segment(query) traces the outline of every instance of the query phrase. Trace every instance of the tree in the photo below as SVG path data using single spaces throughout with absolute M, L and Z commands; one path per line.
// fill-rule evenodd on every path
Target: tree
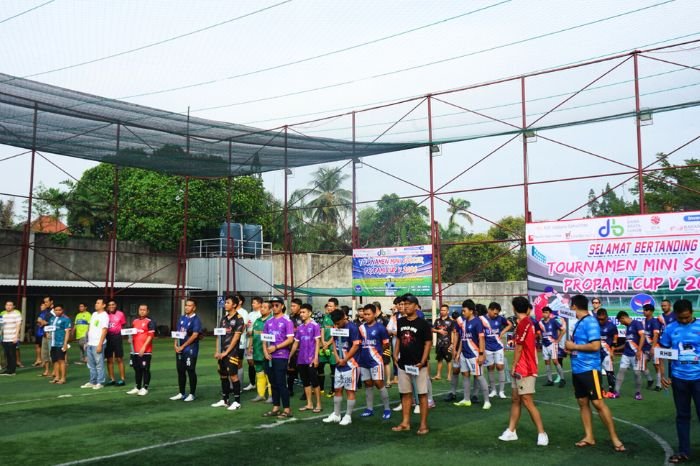
M 468 200 L 464 199 L 454 198 L 455 197 L 449 199 L 449 203 L 448 212 L 450 215 L 448 222 L 448 228 L 456 224 L 456 219 L 460 218 L 466 220 L 471 226 L 473 223 L 473 219 L 468 212 L 471 206 L 471 204 Z
M 377 203 L 377 208 L 370 207 L 360 210 L 358 217 L 358 224 L 360 232 L 360 243 L 365 247 L 404 246 L 430 243 L 429 211 L 426 206 L 420 205 L 411 199 L 400 199 L 396 193 L 384 195 Z
M 518 266 L 516 256 L 512 252 L 508 252 L 509 246 L 499 243 L 490 243 L 493 239 L 488 234 L 478 233 L 469 235 L 468 240 L 474 244 L 457 245 L 446 248 L 441 257 L 442 269 L 442 277 L 445 282 L 478 281 L 508 281 L 524 279 L 525 269 Z
M 589 200 L 590 202 L 588 207 L 590 217 L 629 215 L 639 213 L 639 205 L 636 200 L 629 202 L 625 201 L 623 197 L 619 197 L 611 188 L 608 182 L 596 201 L 593 190 L 589 191 Z
M 51 216 L 59 221 L 63 218 L 67 200 L 68 193 L 58 188 L 52 187 L 47 187 L 42 183 L 40 183 L 34 190 L 34 197 L 32 205 L 34 218 L 41 216 Z
M 665 154 L 659 152 L 656 156 L 662 169 L 643 176 L 645 195 L 645 201 L 648 212 L 671 212 L 700 210 L 700 161 L 694 158 L 687 159 L 683 162 L 690 168 L 676 168 L 672 166 Z M 637 196 L 639 192 L 639 186 L 637 182 L 630 191 Z
M 2 200 L 0 198 L 0 229 L 9 229 L 13 228 L 14 224 L 14 207 L 15 203 L 14 199 Z
M 308 216 L 315 222 L 340 227 L 345 216 L 351 209 L 350 204 L 352 197 L 352 192 L 342 187 L 343 182 L 349 178 L 349 175 L 341 173 L 339 169 L 332 168 L 321 167 L 312 174 L 313 178 L 310 183 L 311 187 L 306 189 L 298 190 L 298 196 L 304 198 L 305 206 L 311 209 L 311 213 Z

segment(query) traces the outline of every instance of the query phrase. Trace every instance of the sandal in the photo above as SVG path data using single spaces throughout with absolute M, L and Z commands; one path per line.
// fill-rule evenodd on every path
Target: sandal
M 682 463 L 686 462 L 690 460 L 689 456 L 684 454 L 674 454 L 668 458 L 668 462 L 674 464 Z
M 595 443 L 592 443 L 585 440 L 581 440 L 581 441 L 575 443 L 575 446 L 579 448 L 583 448 L 595 446 Z
M 290 412 L 282 412 L 278 415 L 278 419 L 286 419 L 293 418 L 293 414 Z
M 410 430 L 410 426 L 402 425 L 404 424 L 399 424 L 399 425 L 392 427 L 392 431 L 397 432 Z
M 313 407 L 304 406 L 302 407 L 301 407 L 297 410 L 304 412 L 302 411 L 313 410 Z
M 625 444 L 620 443 L 619 445 L 615 446 L 613 444 L 613 448 L 615 452 L 625 452 L 627 451 L 624 445 Z
M 67 381 L 63 381 L 61 380 L 54 383 L 59 384 L 65 384 L 66 382 Z
M 58 379 L 53 379 L 48 382 L 52 384 L 57 384 L 59 382 Z
M 323 409 L 321 408 L 314 408 L 312 412 L 314 413 L 318 413 L 322 412 Z
M 273 410 L 263 414 L 263 417 L 275 417 L 279 415 L 281 411 L 279 410 Z
M 427 435 L 429 433 L 429 429 L 425 428 L 426 429 L 420 429 L 415 433 L 418 435 Z

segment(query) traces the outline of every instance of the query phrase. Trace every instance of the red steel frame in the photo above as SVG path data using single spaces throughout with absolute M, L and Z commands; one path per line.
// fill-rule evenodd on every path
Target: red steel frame
M 358 161 L 355 156 L 357 114 L 417 101 L 417 105 L 386 129 L 373 142 L 382 137 L 423 103 L 427 102 L 429 175 L 429 190 L 383 171 L 363 161 L 363 165 L 421 189 L 425 193 L 401 198 L 422 198 L 419 205 L 428 200 L 430 205 L 430 223 L 434 270 L 433 306 L 442 304 L 444 293 L 452 284 L 443 287 L 441 273 L 441 248 L 445 246 L 479 244 L 484 242 L 464 242 L 441 243 L 438 223 L 435 219 L 435 199 L 448 203 L 441 195 L 465 193 L 478 190 L 523 187 L 523 213 L 527 222 L 532 219 L 529 202 L 529 190 L 532 185 L 596 178 L 603 176 L 631 175 L 622 182 L 611 188 L 610 192 L 635 177 L 639 185 L 639 197 L 640 213 L 646 213 L 643 176 L 658 176 L 654 173 L 664 169 L 653 168 L 660 160 L 644 165 L 642 145 L 641 102 L 639 86 L 639 57 L 700 71 L 699 68 L 647 55 L 654 52 L 691 44 L 699 44 L 700 39 L 613 56 L 441 92 L 364 109 L 275 128 L 284 134 L 284 207 L 281 213 L 284 218 L 284 298 L 294 298 L 295 291 L 339 262 L 342 258 L 300 284 L 294 284 L 293 251 L 288 219 L 289 215 L 287 141 L 289 129 L 301 134 L 292 127 L 350 115 L 352 119 L 352 220 L 351 241 L 353 249 L 360 246 L 357 222 L 357 205 L 375 201 L 358 202 L 356 197 Z M 544 135 L 537 135 L 550 142 L 623 166 L 628 171 L 545 180 L 533 182 L 529 180 L 527 134 L 536 123 L 629 60 L 633 63 L 635 105 L 637 165 L 632 166 Z M 432 101 L 437 101 L 519 130 L 515 135 L 488 153 L 437 189 L 434 184 L 433 127 Z M 526 110 L 526 79 L 552 73 L 617 60 L 614 66 L 528 124 Z M 519 81 L 522 120 L 519 126 L 449 102 L 443 97 L 451 94 L 513 81 Z M 522 183 L 445 191 L 447 186 L 518 138 L 522 138 Z M 16 300 L 26 308 L 29 250 L 34 248 L 30 236 L 36 155 L 46 158 L 36 150 L 36 131 L 40 108 L 37 102 L 34 107 L 33 148 L 16 156 L 31 153 L 27 222 L 23 228 Z M 189 211 L 189 177 L 184 178 L 183 229 L 177 255 L 177 280 L 173 310 L 173 325 L 187 295 L 187 251 Z M 118 198 L 118 167 L 115 166 L 114 183 L 113 222 L 108 241 L 104 291 L 106 296 L 112 298 L 116 295 L 114 287 L 116 273 Z M 235 274 L 236 264 L 230 229 L 231 215 L 231 188 L 232 176 L 228 174 L 228 186 L 226 274 L 226 294 L 230 292 L 230 276 L 236 289 Z M 524 239 L 514 232 L 513 239 L 489 241 L 494 242 L 515 242 L 513 246 L 487 263 L 465 275 L 461 279 L 474 275 L 502 257 L 524 244 Z M 131 131 L 124 122 L 114 122 L 117 134 L 116 152 L 120 150 L 121 128 Z M 700 139 L 699 134 L 666 154 L 665 158 Z M 505 230 L 503 226 L 470 210 L 466 212 Z M 590 204 L 591 200 L 559 218 L 565 218 Z M 190 151 L 189 114 L 188 108 L 188 130 L 186 140 L 187 155 Z M 231 160 L 231 140 L 229 140 L 229 163 Z M 675 166 L 672 168 L 690 168 L 690 166 Z M 158 272 L 154 271 L 142 278 L 146 278 Z M 693 192 L 697 192 L 687 187 L 678 186 Z M 55 163 L 48 161 L 62 171 Z

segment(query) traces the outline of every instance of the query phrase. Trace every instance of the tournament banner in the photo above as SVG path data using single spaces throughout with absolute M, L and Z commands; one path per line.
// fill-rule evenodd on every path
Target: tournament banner
M 432 245 L 427 245 L 363 249 L 354 249 L 352 263 L 352 283 L 354 296 L 399 296 L 406 293 L 411 293 L 417 296 L 431 296 L 433 291 Z
M 653 304 L 659 313 L 661 299 L 689 299 L 697 306 L 700 287 L 700 212 L 681 212 L 550 222 L 527 223 L 526 228 L 528 291 L 537 315 L 543 307 L 548 306 L 556 311 L 569 309 L 569 298 L 577 293 L 599 298 L 611 317 L 621 310 L 625 310 L 633 317 L 642 315 L 642 307 L 646 304 Z

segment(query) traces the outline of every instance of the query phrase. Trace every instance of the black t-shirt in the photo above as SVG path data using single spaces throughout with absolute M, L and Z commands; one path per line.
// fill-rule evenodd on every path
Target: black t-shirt
M 302 325 L 303 325 L 303 320 L 300 315 L 301 314 L 290 314 L 289 317 L 290 319 L 293 323 L 295 329 Z
M 245 324 L 240 314 L 236 313 L 233 317 L 229 317 L 227 313 L 224 315 L 220 323 L 220 327 L 226 329 L 226 334 L 220 337 L 220 351 L 223 352 L 227 349 L 234 337 L 235 333 L 241 333 L 245 331 Z
M 436 346 L 441 348 L 445 348 L 450 346 L 452 333 L 454 329 L 454 322 L 450 319 L 445 319 L 439 318 L 433 323 L 433 328 L 437 330 L 445 330 L 448 334 L 444 335 L 437 333 L 437 342 Z
M 432 341 L 432 333 L 430 324 L 425 320 L 417 317 L 413 320 L 409 320 L 405 317 L 401 317 L 397 323 L 397 335 L 399 339 L 399 359 L 398 364 L 401 369 L 404 369 L 406 365 L 415 365 L 421 362 L 426 341 Z

